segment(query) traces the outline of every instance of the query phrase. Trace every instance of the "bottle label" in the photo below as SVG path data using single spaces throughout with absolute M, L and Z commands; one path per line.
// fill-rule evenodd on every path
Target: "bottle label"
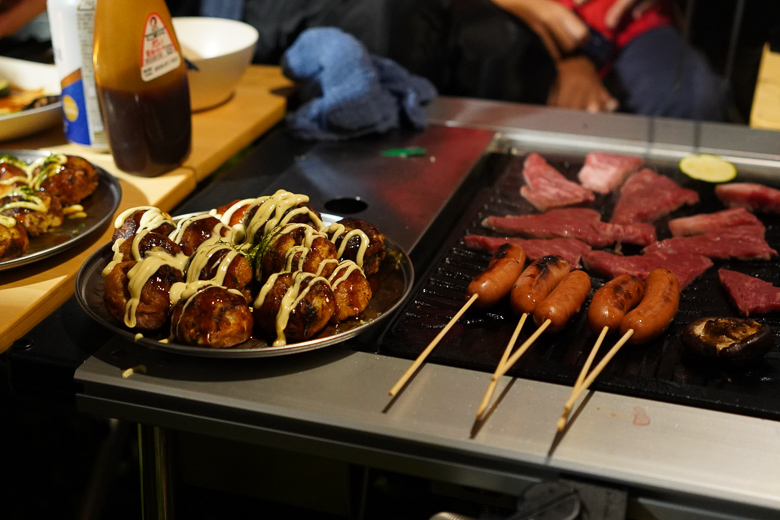
M 178 68 L 181 62 L 181 57 L 169 30 L 162 18 L 156 13 L 152 12 L 147 16 L 143 37 L 141 64 L 141 76 L 144 82 L 150 81 Z

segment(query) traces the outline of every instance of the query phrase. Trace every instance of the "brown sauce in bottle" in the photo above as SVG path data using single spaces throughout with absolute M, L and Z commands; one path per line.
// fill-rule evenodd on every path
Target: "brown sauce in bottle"
M 189 117 L 179 117 L 182 112 L 189 114 L 190 106 L 188 85 L 186 78 L 160 89 L 137 93 L 106 88 L 99 89 L 102 110 L 104 114 L 110 146 L 117 167 L 124 171 L 143 176 L 156 176 L 177 167 L 189 155 L 191 144 L 191 121 Z

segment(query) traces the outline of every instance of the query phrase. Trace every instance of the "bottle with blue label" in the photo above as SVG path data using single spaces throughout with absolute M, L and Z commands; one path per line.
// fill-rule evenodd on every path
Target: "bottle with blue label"
M 92 58 L 94 26 L 95 0 L 48 0 L 47 7 L 55 64 L 61 83 L 61 94 L 64 128 L 66 137 L 70 142 L 100 151 L 108 150 L 107 136 L 101 115 L 94 75 Z

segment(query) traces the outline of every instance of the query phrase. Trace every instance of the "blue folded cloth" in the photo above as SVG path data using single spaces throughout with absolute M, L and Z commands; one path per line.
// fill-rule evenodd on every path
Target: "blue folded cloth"
M 340 140 L 373 133 L 381 133 L 405 124 L 417 129 L 426 128 L 426 116 L 423 106 L 436 97 L 436 88 L 426 79 L 412 74 L 392 60 L 369 54 L 361 42 L 339 29 L 330 27 L 319 27 L 305 30 L 284 54 L 282 64 L 283 73 L 298 84 L 303 102 L 299 108 L 288 115 L 286 120 L 295 135 L 306 140 Z

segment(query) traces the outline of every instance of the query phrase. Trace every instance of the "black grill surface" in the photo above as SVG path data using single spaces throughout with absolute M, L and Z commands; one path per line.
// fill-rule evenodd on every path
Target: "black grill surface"
M 623 347 L 590 388 L 598 390 L 776 420 L 780 419 L 780 316 L 776 313 L 753 317 L 772 327 L 776 342 L 774 349 L 755 365 L 738 369 L 714 365 L 689 357 L 679 337 L 684 326 L 700 316 L 739 316 L 717 278 L 718 268 L 725 268 L 753 275 L 780 287 L 780 272 L 776 258 L 770 261 L 714 261 L 714 266 L 682 292 L 679 311 L 668 331 L 656 340 L 644 345 Z M 421 278 L 420 283 L 381 341 L 380 354 L 413 359 L 424 349 L 465 302 L 465 290 L 471 279 L 487 266 L 490 256 L 464 248 L 463 237 L 470 234 L 497 235 L 479 224 L 488 215 L 524 214 L 536 212 L 520 195 L 522 164 L 525 156 L 496 154 L 483 164 L 494 171 L 481 174 L 498 176 L 496 183 L 479 194 L 460 222 L 455 224 L 443 251 Z M 493 373 L 518 321 L 506 301 L 490 309 L 470 308 L 433 351 L 426 361 Z M 596 338 L 587 325 L 585 313 L 590 300 L 562 332 L 554 333 L 545 331 L 507 375 L 567 385 L 572 385 Z M 680 173 L 676 167 L 648 164 L 651 168 L 672 178 L 681 185 L 699 191 L 700 204 L 683 208 L 656 222 L 659 240 L 669 236 L 667 221 L 672 218 L 724 209 L 714 194 L 714 185 L 692 180 Z M 547 162 L 574 181 L 585 157 L 541 153 Z M 780 216 L 759 215 L 767 228 L 767 240 L 774 249 L 780 250 Z M 614 206 L 616 195 L 600 196 L 589 206 L 600 210 L 607 221 Z M 608 335 L 593 365 L 619 339 Z M 526 322 L 515 348 L 535 330 L 531 319 Z M 591 294 L 607 280 L 590 273 L 593 286 Z M 741 170 L 738 180 L 751 181 L 750 172 Z M 623 246 L 623 254 L 639 253 Z

